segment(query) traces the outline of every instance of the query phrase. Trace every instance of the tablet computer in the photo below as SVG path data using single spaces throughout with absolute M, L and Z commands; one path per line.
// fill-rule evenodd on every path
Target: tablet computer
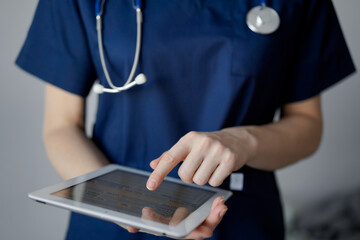
M 179 179 L 167 177 L 165 179 L 155 191 L 149 191 L 146 187 L 146 183 L 150 173 L 143 171 L 112 164 L 92 172 L 39 190 L 29 194 L 30 198 L 42 203 L 64 208 L 79 213 L 130 226 L 149 232 L 176 238 L 181 238 L 186 236 L 194 229 L 203 222 L 210 212 L 212 204 L 215 198 L 221 196 L 226 200 L 232 195 L 231 191 L 205 186 L 184 183 Z

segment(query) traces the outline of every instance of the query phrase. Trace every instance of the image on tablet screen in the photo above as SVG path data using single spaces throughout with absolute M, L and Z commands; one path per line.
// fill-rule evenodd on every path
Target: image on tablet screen
M 189 215 L 192 212 L 198 208 L 216 193 L 214 191 L 201 189 L 195 187 L 184 185 L 180 185 L 169 181 L 165 181 L 154 191 L 149 191 L 146 187 L 147 176 L 133 174 L 120 170 L 116 170 L 54 193 L 52 195 L 88 204 L 123 213 L 166 224 L 176 225 Z

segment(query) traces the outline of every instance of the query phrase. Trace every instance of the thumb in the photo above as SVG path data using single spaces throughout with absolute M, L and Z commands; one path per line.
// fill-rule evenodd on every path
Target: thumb
M 221 221 L 228 209 L 226 205 L 224 204 L 224 200 L 222 199 L 221 198 L 217 204 L 215 202 L 214 200 L 215 207 L 214 205 L 209 215 L 205 220 L 203 223 L 204 226 L 206 226 L 212 230 L 216 228 L 216 227 Z

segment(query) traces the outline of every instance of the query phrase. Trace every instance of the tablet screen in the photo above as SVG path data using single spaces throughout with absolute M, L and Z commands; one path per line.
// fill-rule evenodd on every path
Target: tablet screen
M 115 211 L 124 213 L 145 219 L 172 225 L 176 225 L 198 208 L 217 192 L 201 189 L 194 187 L 165 181 L 154 191 L 150 191 L 146 188 L 147 176 L 131 173 L 121 170 L 114 170 L 114 171 L 62 190 L 52 193 L 52 195 L 104 208 Z

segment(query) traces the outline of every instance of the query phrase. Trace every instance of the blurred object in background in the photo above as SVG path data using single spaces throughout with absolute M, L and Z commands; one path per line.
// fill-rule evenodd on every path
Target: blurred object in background
M 301 239 L 314 240 L 360 240 L 360 188 L 349 194 L 338 195 L 320 202 L 314 206 L 305 209 L 296 215 L 289 225 L 290 235 L 297 236 L 301 236 Z

